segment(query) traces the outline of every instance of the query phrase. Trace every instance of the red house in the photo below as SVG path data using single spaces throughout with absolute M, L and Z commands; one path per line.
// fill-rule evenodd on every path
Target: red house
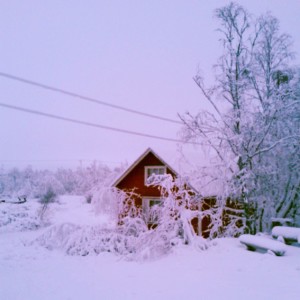
M 159 204 L 162 200 L 160 190 L 156 187 L 146 185 L 147 179 L 153 174 L 161 175 L 164 174 L 170 174 L 174 178 L 178 177 L 179 175 L 174 169 L 159 156 L 150 148 L 148 148 L 120 177 L 113 183 L 113 187 L 126 191 L 134 189 L 136 193 L 141 196 L 135 199 L 135 205 L 141 208 L 145 218 L 151 226 L 152 221 L 149 217 L 149 211 L 152 206 Z M 198 218 L 192 220 L 192 224 L 194 228 L 195 233 L 203 235 L 204 237 L 208 237 L 207 229 L 209 224 L 208 220 L 204 219 L 200 222 L 198 222 Z M 202 204 L 200 202 L 197 208 L 201 209 Z M 194 188 L 195 194 L 198 194 Z

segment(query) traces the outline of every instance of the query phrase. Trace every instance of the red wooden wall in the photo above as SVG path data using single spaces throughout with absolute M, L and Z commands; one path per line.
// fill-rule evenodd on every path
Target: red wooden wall
M 165 166 L 153 153 L 149 152 L 120 182 L 115 186 L 122 190 L 130 190 L 135 188 L 135 192 L 143 197 L 147 196 L 148 197 L 160 197 L 161 195 L 159 189 L 156 187 L 149 187 L 145 186 L 145 166 Z M 167 174 L 175 175 L 171 170 L 167 168 Z M 138 199 L 136 204 L 141 206 L 140 200 L 142 199 Z

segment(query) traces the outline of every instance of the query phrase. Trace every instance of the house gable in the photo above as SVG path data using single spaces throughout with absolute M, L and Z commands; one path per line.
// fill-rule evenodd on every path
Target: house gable
M 150 167 L 166 167 L 166 173 L 171 174 L 174 178 L 178 174 L 165 162 L 149 147 L 122 175 L 113 185 L 115 187 L 122 190 L 130 190 L 135 189 L 135 192 L 139 194 L 143 197 L 147 196 L 154 197 L 159 197 L 160 193 L 157 187 L 145 186 L 145 170 Z

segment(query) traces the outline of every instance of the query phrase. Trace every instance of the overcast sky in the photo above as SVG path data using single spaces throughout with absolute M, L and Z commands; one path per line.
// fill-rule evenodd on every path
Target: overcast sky
M 211 79 L 212 67 L 221 52 L 216 29 L 218 24 L 213 15 L 214 9 L 226 5 L 228 1 L 219 0 L 201 1 L 158 0 L 146 1 L 139 0 L 133 1 L 60 1 L 26 1 L 0 0 L 0 71 L 63 89 L 113 104 L 177 120 L 177 114 L 188 111 L 194 113 L 206 107 L 199 90 L 192 79 L 199 67 L 204 75 Z M 176 143 L 129 135 L 46 118 L 0 107 L 0 166 L 26 165 L 30 164 L 35 167 L 45 167 L 77 165 L 81 159 L 84 163 L 95 159 L 114 166 L 121 162 L 135 160 L 149 145 L 160 152 L 174 152 Z M 0 84 L 1 102 L 80 120 L 123 129 L 176 139 L 180 125 L 139 116 L 20 83 L 0 76 Z M 252 0 L 250 1 L 236 1 L 256 15 L 269 11 L 280 20 L 282 30 L 290 34 L 294 41 L 294 50 L 300 53 L 300 0 Z

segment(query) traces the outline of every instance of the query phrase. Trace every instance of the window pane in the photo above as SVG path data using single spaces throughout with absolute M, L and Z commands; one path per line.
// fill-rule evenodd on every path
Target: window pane
M 149 204 L 150 207 L 157 206 L 155 205 L 159 206 L 163 203 L 162 202 L 160 199 L 150 199 Z
M 158 169 L 159 173 L 157 174 L 162 175 L 165 173 L 165 169 L 163 168 Z
M 161 175 L 165 174 L 165 168 L 163 167 L 151 167 L 147 168 L 147 177 L 149 177 L 153 174 L 157 175 Z
M 143 211 L 148 224 L 157 224 L 160 213 L 160 211 L 162 204 L 163 203 L 161 199 L 157 198 L 148 198 L 144 199 L 143 200 Z

